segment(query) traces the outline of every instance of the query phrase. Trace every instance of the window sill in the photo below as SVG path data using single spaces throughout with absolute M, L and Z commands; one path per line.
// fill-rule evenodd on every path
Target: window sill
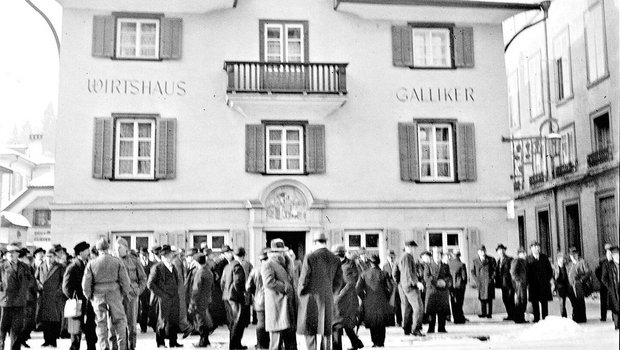
M 303 172 L 295 173 L 277 172 L 266 172 L 262 174 L 268 176 L 306 176 L 310 174 Z
M 141 58 L 123 57 L 111 57 L 112 60 L 117 61 L 130 61 L 149 62 L 160 62 L 164 60 L 165 59 L 159 58 Z
M 409 66 L 409 69 L 414 70 L 456 70 L 456 67 L 452 66 L 441 67 L 431 66 Z
M 159 180 L 160 179 L 152 178 L 112 178 L 108 180 L 112 182 L 155 182 Z
M 565 98 L 561 100 L 556 102 L 556 108 L 559 107 L 560 107 L 566 104 L 574 98 L 574 94 L 569 95 L 571 96 L 565 97 Z
M 587 86 L 587 89 L 590 89 L 595 87 L 601 83 L 609 78 L 610 76 L 609 70 L 607 70 L 606 74 L 602 76 L 596 80 L 592 82 L 589 82 Z
M 418 184 L 455 184 L 459 183 L 458 181 L 454 180 L 415 180 L 414 182 Z

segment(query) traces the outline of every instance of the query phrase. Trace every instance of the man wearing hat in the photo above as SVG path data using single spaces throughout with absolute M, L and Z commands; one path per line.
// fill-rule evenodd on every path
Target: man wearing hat
M 379 268 L 380 260 L 378 254 L 374 253 L 368 257 L 369 268 L 366 271 L 362 272 L 356 285 L 356 293 L 362 301 L 363 308 L 360 317 L 365 326 L 370 330 L 371 340 L 374 347 L 383 347 L 385 342 L 386 326 L 393 317 L 390 313 L 389 306 L 389 297 L 392 293 L 393 285 L 390 275 Z
M 226 246 L 221 250 L 228 263 L 223 270 L 220 285 L 222 292 L 222 298 L 225 307 L 230 335 L 229 349 L 247 349 L 241 343 L 246 322 L 244 315 L 243 308 L 245 304 L 245 282 L 246 278 L 244 270 L 239 261 L 235 260 L 233 250 Z
M 37 282 L 39 290 L 38 309 L 36 318 L 38 324 L 41 324 L 44 340 L 43 347 L 57 345 L 57 340 L 60 335 L 62 318 L 63 320 L 64 304 L 66 299 L 62 291 L 62 285 L 64 273 L 64 266 L 56 262 L 56 249 L 49 249 L 46 253 L 45 260 L 35 272 L 35 278 Z
M 82 332 L 84 333 L 87 345 L 87 350 L 95 350 L 97 341 L 96 331 L 95 316 L 93 308 L 89 301 L 84 294 L 81 283 L 85 272 L 86 265 L 90 255 L 90 245 L 85 242 L 80 242 L 74 248 L 75 259 L 67 268 L 63 277 L 63 281 L 62 290 L 66 298 L 76 298 L 82 301 L 82 311 L 79 319 L 81 332 L 71 334 L 71 343 L 70 350 L 79 350 L 80 346 Z
M 392 293 L 390 297 L 389 306 L 391 315 L 391 320 L 386 326 L 392 326 L 396 325 L 401 326 L 402 322 L 402 317 L 400 296 L 397 288 L 393 288 Z M 394 250 L 389 250 L 387 262 L 383 266 L 382 270 L 393 280 L 393 271 L 395 267 L 396 263 L 396 255 Z M 395 316 L 396 321 L 394 324 L 394 317 Z
M 152 296 L 151 312 L 153 316 L 150 321 L 156 332 L 156 341 L 157 347 L 165 347 L 165 339 L 169 338 L 169 347 L 183 347 L 177 341 L 177 333 L 179 329 L 180 313 L 180 300 L 178 290 L 179 273 L 172 263 L 173 253 L 169 245 L 162 245 L 160 253 L 161 261 L 155 265 L 153 267 L 147 281 L 147 287 L 151 290 Z
M 287 271 L 287 264 L 285 256 L 287 249 L 282 239 L 273 239 L 270 243 L 270 248 L 267 254 L 269 259 L 261 265 L 261 275 L 264 288 L 265 310 L 265 329 L 269 332 L 270 338 L 269 350 L 272 350 L 296 348 L 295 334 L 293 330 L 296 320 L 295 293 L 291 271 Z
M 451 251 L 448 264 L 453 281 L 450 290 L 450 301 L 452 312 L 452 319 L 454 324 L 464 324 L 467 320 L 464 315 L 463 308 L 464 299 L 468 278 L 466 265 L 461 260 L 461 255 L 460 250 L 456 249 Z
M 513 320 L 514 306 L 514 287 L 510 273 L 510 269 L 513 258 L 507 255 L 506 252 L 507 248 L 501 243 L 495 248 L 498 255 L 496 264 L 495 283 L 495 287 L 501 289 L 502 293 L 502 299 L 508 316 L 503 321 Z
M 192 279 L 192 282 L 188 316 L 194 323 L 197 328 L 200 335 L 199 342 L 194 346 L 199 347 L 205 347 L 210 345 L 208 336 L 210 332 L 214 327 L 212 319 L 209 313 L 208 306 L 211 301 L 213 282 L 213 275 L 210 269 L 206 264 L 206 258 L 204 254 L 200 253 L 195 253 L 192 264 L 196 266 Z
M 34 261 L 34 268 L 35 270 L 42 264 L 46 253 L 45 250 L 39 247 L 38 249 L 37 247 L 33 253 Z
M 531 254 L 526 258 L 527 268 L 528 290 L 528 298 L 532 305 L 532 309 L 534 316 L 534 322 L 538 322 L 541 318 L 544 320 L 548 314 L 548 301 L 552 300 L 551 284 L 553 277 L 553 271 L 549 259 L 545 254 L 541 253 L 540 244 L 534 241 L 530 246 Z
M 570 286 L 568 296 L 572 306 L 572 316 L 574 322 L 581 323 L 587 322 L 586 311 L 585 298 L 593 292 L 590 269 L 584 259 L 580 258 L 578 250 L 574 247 L 569 247 L 569 254 L 570 260 L 567 267 L 568 275 L 568 281 Z
M 253 298 L 253 306 L 256 313 L 257 320 L 256 329 L 256 336 L 257 340 L 256 349 L 268 349 L 270 341 L 269 333 L 265 330 L 265 301 L 264 286 L 261 272 L 262 266 L 268 259 L 267 253 L 269 249 L 265 247 L 258 256 L 260 263 L 251 271 L 246 283 L 246 290 Z
M 605 265 L 602 272 L 601 279 L 602 283 L 606 286 L 608 293 L 609 307 L 612 313 L 612 317 L 614 322 L 615 330 L 619 329 L 620 298 L 620 265 L 619 267 L 620 257 L 618 246 L 613 246 L 609 249 L 612 255 L 612 261 Z
M 412 240 L 405 242 L 405 251 L 401 256 L 395 266 L 393 274 L 394 279 L 398 285 L 401 301 L 402 320 L 403 320 L 402 326 L 405 335 L 424 336 L 422 332 L 422 323 L 424 310 L 421 293 L 424 289 L 424 286 L 420 279 L 418 272 L 418 265 L 414 258 L 415 248 L 417 245 L 415 241 Z
M 119 258 L 110 255 L 109 250 L 110 246 L 108 240 L 102 237 L 95 243 L 99 256 L 87 263 L 82 284 L 83 293 L 91 302 L 95 313 L 97 326 L 96 331 L 100 349 L 110 349 L 108 334 L 108 318 L 111 320 L 112 328 L 111 333 L 115 336 L 118 349 L 127 349 L 127 320 L 123 306 L 123 300 L 130 294 L 131 286 L 125 266 Z
M 216 327 L 223 324 L 227 324 L 227 315 L 225 305 L 225 303 L 222 298 L 221 280 L 223 272 L 228 262 L 224 254 L 225 251 L 232 251 L 229 245 L 223 245 L 220 250 L 220 254 L 214 257 L 212 268 L 212 271 L 214 275 L 214 288 L 212 298 L 212 302 L 209 306 L 209 309 L 213 318 Z
M 607 288 L 602 282 L 602 274 L 604 266 L 612 262 L 612 254 L 610 250 L 612 245 L 608 243 L 604 243 L 604 248 L 605 256 L 599 260 L 599 264 L 595 269 L 595 274 L 598 279 L 601 283 L 600 284 L 600 319 L 603 323 L 607 320 L 608 300 Z
M 334 304 L 333 294 L 340 290 L 343 280 L 339 259 L 327 247 L 327 236 L 322 232 L 315 235 L 314 240 L 316 250 L 305 256 L 298 284 L 299 303 L 297 325 L 297 333 L 305 336 L 308 350 L 316 350 L 320 341 L 320 349 L 329 350 L 331 346 L 332 323 Z
M 38 293 L 37 283 L 34 277 L 35 273 L 35 270 L 32 265 L 33 261 L 33 257 L 30 254 L 28 248 L 22 248 L 19 255 L 19 259 L 27 269 L 27 288 L 26 305 L 24 309 L 24 322 L 21 334 L 21 345 L 27 348 L 29 348 L 27 341 L 30 337 L 31 332 L 35 330 L 36 326 L 36 308 Z
M 26 305 L 28 289 L 28 270 L 27 266 L 18 260 L 20 249 L 16 244 L 9 244 L 6 248 L 8 257 L 4 260 L 0 262 L 0 280 L 2 287 L 0 291 L 0 349 L 3 350 L 7 334 L 10 333 L 12 350 L 18 350 L 21 346 L 21 334 L 22 330 L 24 309 Z
M 481 306 L 481 314 L 479 314 L 479 318 L 492 318 L 492 312 L 493 300 L 495 296 L 495 289 L 494 284 L 496 269 L 495 264 L 495 260 L 487 255 L 485 246 L 483 245 L 478 248 L 478 257 L 474 259 L 473 263 L 472 276 L 476 284 L 478 291 L 478 296 Z
M 346 251 L 344 245 L 335 245 L 331 250 L 340 260 L 343 276 L 343 285 L 339 292 L 335 294 L 334 304 L 335 310 L 334 314 L 333 327 L 334 334 L 332 335 L 333 343 L 333 350 L 342 350 L 342 338 L 343 330 L 348 336 L 353 349 L 358 349 L 363 348 L 363 343 L 358 337 L 355 332 L 355 328 L 358 324 L 357 319 L 357 314 L 360 306 L 355 288 L 357 282 L 360 274 L 354 262 L 346 257 Z
M 144 288 L 143 292 L 139 297 L 138 322 L 141 329 L 141 333 L 146 333 L 148 324 L 148 320 L 150 301 L 150 291 L 148 288 Z M 146 278 L 149 276 L 151 268 L 154 264 L 149 258 L 149 252 L 146 247 L 142 247 L 139 251 L 139 258 L 140 264 L 144 271 Z
M 246 258 L 246 251 L 244 247 L 237 247 L 234 252 L 235 260 L 239 261 L 244 271 L 246 278 L 246 282 L 247 284 L 247 279 L 249 275 L 253 268 L 253 266 Z M 243 318 L 245 322 L 244 327 L 248 326 L 250 322 L 252 313 L 250 304 L 248 299 L 243 308 L 242 310 L 243 314 Z
M 510 272 L 515 292 L 515 303 L 513 317 L 513 321 L 518 324 L 525 323 L 525 313 L 527 305 L 527 274 L 526 253 L 524 248 L 520 247 L 517 253 L 517 258 L 512 260 L 511 265 Z

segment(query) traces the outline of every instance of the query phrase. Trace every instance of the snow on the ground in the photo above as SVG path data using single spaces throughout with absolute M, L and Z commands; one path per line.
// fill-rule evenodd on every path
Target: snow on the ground
M 585 330 L 582 326 L 568 318 L 564 318 L 556 316 L 548 316 L 546 318 L 523 329 L 503 334 L 496 335 L 491 337 L 491 341 L 527 341 L 535 339 L 540 341 L 556 339 L 560 338 L 565 339 L 569 337 L 574 337 L 579 338 L 583 336 Z

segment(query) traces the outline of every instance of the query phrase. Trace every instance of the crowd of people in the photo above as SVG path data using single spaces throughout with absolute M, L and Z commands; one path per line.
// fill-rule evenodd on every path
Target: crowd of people
M 457 250 L 445 254 L 437 247 L 416 255 L 417 242 L 407 241 L 400 258 L 392 251 L 388 251 L 388 260 L 382 265 L 378 254 L 347 250 L 341 244 L 328 248 L 327 237 L 321 233 L 314 237 L 315 248 L 301 262 L 281 239 L 274 239 L 259 255 L 259 263 L 256 267 L 246 260 L 244 247 L 231 248 L 225 244 L 217 255 L 205 244 L 185 251 L 166 245 L 133 251 L 122 237 L 112 242 L 101 237 L 92 248 L 86 241 L 75 245 L 72 256 L 59 244 L 48 250 L 22 248 L 17 244 L 10 244 L 0 251 L 0 350 L 4 349 L 5 337 L 10 333 L 11 349 L 27 348 L 31 333 L 36 330 L 43 331 L 44 347 L 56 347 L 59 337 L 71 338 L 71 350 L 79 350 L 83 333 L 88 350 L 95 350 L 98 343 L 100 350 L 135 350 L 138 328 L 143 333 L 152 327 L 158 347 L 182 347 L 177 336 L 198 335 L 197 348 L 210 346 L 209 336 L 218 326 L 227 325 L 229 332 L 229 349 L 248 349 L 241 342 L 246 328 L 252 323 L 256 324 L 256 349 L 297 350 L 296 334 L 303 335 L 308 349 L 342 350 L 345 333 L 353 349 L 365 347 L 357 334 L 361 325 L 369 329 L 373 347 L 384 347 L 387 326 L 401 326 L 405 335 L 424 337 L 423 324 L 429 324 L 425 333 L 445 333 L 447 320 L 460 325 L 468 321 L 463 312 L 468 271 Z M 540 250 L 540 244 L 533 242 L 528 255 L 522 247 L 515 258 L 508 256 L 502 243 L 496 247 L 497 258 L 487 255 L 485 246 L 478 247 L 478 256 L 473 259 L 470 282 L 477 290 L 482 318 L 492 318 L 496 289 L 500 289 L 508 320 L 524 324 L 527 302 L 531 302 L 535 323 L 548 315 L 548 303 L 557 295 L 562 316 L 566 317 L 566 298 L 571 302 L 573 321 L 586 322 L 585 298 L 595 290 L 600 289 L 601 320 L 605 320 L 609 308 L 617 331 L 619 304 L 619 251 L 617 246 L 604 245 L 606 254 L 593 273 L 574 247 L 569 249 L 568 258 L 559 253 L 554 264 Z

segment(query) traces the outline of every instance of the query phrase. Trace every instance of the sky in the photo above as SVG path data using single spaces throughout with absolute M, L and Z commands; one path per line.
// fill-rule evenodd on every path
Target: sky
M 23 0 L 0 0 L 0 41 L 2 45 L 0 57 L 0 145 L 7 143 L 11 137 L 14 123 L 21 127 L 27 120 L 35 126 L 39 123 L 47 106 L 51 103 L 55 111 L 57 110 L 58 88 L 58 74 L 59 68 L 58 53 L 53 35 L 44 19 Z M 60 37 L 61 35 L 61 25 L 62 7 L 54 0 L 32 0 L 42 11 L 46 13 L 54 25 Z

